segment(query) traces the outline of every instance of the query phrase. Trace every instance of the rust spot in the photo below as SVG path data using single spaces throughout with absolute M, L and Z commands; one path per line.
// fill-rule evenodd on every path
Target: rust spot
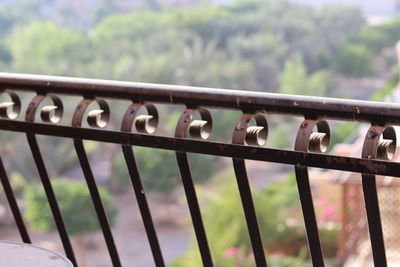
M 327 157 L 326 159 L 327 163 L 331 164 L 332 162 L 332 158 L 331 157 Z
M 350 162 L 353 166 L 354 165 L 358 164 L 358 160 L 352 159 L 351 158 Z
M 359 164 L 363 166 L 369 167 L 373 164 L 372 163 L 369 159 L 368 161 L 360 161 Z
M 224 151 L 226 147 L 225 145 L 218 145 L 218 147 L 220 151 Z
M 361 161 L 359 164 L 363 166 L 367 167 L 367 169 L 374 173 L 378 172 L 376 171 L 382 171 L 383 173 L 387 169 L 385 165 L 381 164 L 376 164 L 376 165 L 372 163 L 373 162 L 369 160 L 367 161 Z
M 254 154 L 258 151 L 256 150 L 258 149 L 254 148 L 252 150 L 251 148 L 251 153 Z
M 381 171 L 386 171 L 386 166 L 384 165 L 379 165 L 378 164 L 377 169 Z
M 342 158 L 337 158 L 335 161 L 338 163 L 346 163 L 346 159 Z
M 304 121 L 301 125 L 301 127 L 306 128 L 308 126 L 308 122 Z
M 168 140 L 173 143 L 176 143 L 177 141 L 177 139 L 173 138 L 169 138 Z

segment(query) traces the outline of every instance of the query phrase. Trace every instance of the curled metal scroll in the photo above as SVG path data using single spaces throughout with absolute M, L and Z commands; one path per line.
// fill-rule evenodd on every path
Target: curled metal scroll
M 194 108 L 196 109 L 187 108 L 183 113 L 180 118 L 177 125 L 175 133 L 175 137 L 179 137 L 183 138 L 187 137 L 187 131 L 189 130 L 190 135 L 192 138 L 206 140 L 210 137 L 212 129 L 212 125 L 213 125 L 211 113 L 207 109 L 201 108 Z M 198 113 L 200 114 L 201 120 L 193 120 L 193 117 Z
M 31 243 L 31 239 L 27 230 L 20 211 L 13 191 L 1 157 L 0 158 L 0 180 L 2 184 L 4 192 L 8 201 L 12 213 L 20 234 L 21 238 L 24 243 Z M 17 94 L 12 91 L 6 90 L 2 93 L 8 94 L 12 101 L 4 102 L 0 103 L 0 117 L 4 119 L 16 119 L 20 113 L 21 107 L 21 103 L 19 98 Z
M 264 249 L 257 218 L 246 169 L 245 160 L 238 157 L 233 159 L 233 164 L 239 191 L 243 208 L 254 255 L 256 266 L 261 267 L 267 266 Z M 264 145 L 267 139 L 268 131 L 268 124 L 265 115 L 261 113 L 250 114 L 245 112 L 241 116 L 235 127 L 232 140 L 232 143 L 237 144 L 245 144 L 259 146 Z M 253 118 L 256 122 L 257 126 L 250 126 L 249 124 Z
M 135 125 L 136 130 L 141 133 L 151 134 L 157 131 L 159 118 L 157 108 L 153 104 L 149 104 L 133 103 L 128 108 L 124 115 L 123 120 L 121 127 L 121 131 L 127 132 L 131 132 L 133 125 Z M 147 110 L 147 114 L 138 115 L 138 110 L 143 107 Z
M 27 133 L 28 144 L 29 144 L 41 180 L 56 224 L 63 246 L 68 258 L 77 266 L 75 257 L 64 221 L 54 193 L 46 167 L 35 135 L 33 134 Z M 44 98 L 49 97 L 52 99 L 53 103 L 56 108 L 51 109 L 44 107 L 41 112 L 42 118 L 46 121 L 53 123 L 58 122 L 61 118 L 63 109 L 61 100 L 56 96 L 49 96 L 41 94 L 37 94 L 31 101 L 26 112 L 25 120 L 29 122 L 34 122 L 37 111 Z
M 43 95 L 39 94 L 34 97 L 28 106 L 26 116 L 26 121 L 34 122 L 37 111 L 40 105 L 44 99 L 49 98 L 52 100 L 53 105 L 47 105 L 42 108 L 40 114 L 41 118 L 44 122 L 53 123 L 57 123 L 61 121 L 63 114 L 63 104 L 61 100 L 58 96 L 52 95 Z
M 72 120 L 72 127 L 81 127 L 82 125 L 83 117 L 90 104 L 93 102 L 97 102 L 99 109 L 95 109 L 88 112 L 87 121 L 90 127 L 97 128 L 103 128 L 107 126 L 110 118 L 110 111 L 109 107 L 107 103 L 104 99 L 100 98 L 90 99 L 84 98 L 78 105 L 75 110 Z
M 74 138 L 74 146 L 91 196 L 95 209 L 106 243 L 113 266 L 122 266 L 115 244 L 114 240 L 104 207 L 102 203 L 97 185 L 95 180 L 93 174 L 82 140 Z M 72 127 L 81 127 L 84 115 L 92 102 L 97 102 L 100 108 L 88 112 L 87 119 L 89 126 L 96 128 L 103 128 L 107 126 L 110 116 L 110 110 L 108 105 L 105 100 L 98 98 L 92 99 L 84 98 L 78 105 L 75 110 L 72 120 Z
M 165 266 L 163 257 L 156 232 L 149 207 L 146 197 L 144 188 L 142 183 L 132 147 L 127 144 L 123 144 L 122 149 L 135 194 L 141 214 L 143 222 L 156 266 L 161 267 Z M 146 134 L 154 133 L 158 126 L 158 113 L 156 107 L 151 104 L 134 103 L 130 105 L 125 113 L 121 126 L 121 131 L 126 132 L 131 132 L 133 125 L 135 125 L 136 130 L 141 133 L 148 133 Z M 138 115 L 138 110 L 144 106 L 147 111 L 147 115 Z
M 187 153 L 177 151 L 176 156 L 187 200 L 196 237 L 202 260 L 204 266 L 213 266 L 213 263 L 207 238 L 196 193 L 188 160 Z M 212 129 L 212 117 L 209 111 L 203 108 L 187 108 L 182 114 L 178 121 L 175 133 L 175 137 L 186 138 L 189 131 L 191 138 L 206 140 L 210 137 Z M 199 120 L 193 120 L 194 116 L 199 112 L 201 119 Z
M 21 102 L 19 97 L 14 91 L 8 90 L 4 90 L 6 91 L 1 92 L 6 94 L 10 97 L 11 101 L 4 102 L 0 103 L 0 117 L 2 118 L 11 119 L 11 120 L 15 119 L 19 116 L 21 109 Z
M 362 182 L 367 218 L 372 250 L 373 258 L 375 266 L 387 266 L 387 264 L 381 219 L 380 215 L 378 197 L 376 182 L 376 176 L 373 174 L 362 174 Z M 393 159 L 396 148 L 396 134 L 394 128 L 390 126 L 384 126 L 372 125 L 369 129 L 365 138 L 362 153 L 362 158 L 371 159 L 378 159 L 389 160 Z
M 295 171 L 297 184 L 303 215 L 311 258 L 313 266 L 324 266 L 324 261 L 319 236 L 316 216 L 313 202 L 307 166 L 295 165 Z M 323 120 L 319 120 L 305 119 L 300 126 L 296 139 L 295 146 L 295 150 L 298 151 L 324 153 L 328 150 L 330 138 L 330 132 L 328 123 Z

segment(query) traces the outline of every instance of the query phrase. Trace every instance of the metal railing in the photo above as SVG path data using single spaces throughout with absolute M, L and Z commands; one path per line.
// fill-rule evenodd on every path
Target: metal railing
M 294 166 L 305 225 L 310 254 L 313 266 L 324 266 L 316 218 L 307 167 L 313 167 L 361 173 L 368 224 L 375 266 L 387 266 L 376 186 L 376 175 L 400 176 L 400 164 L 390 161 L 396 147 L 396 136 L 392 125 L 400 125 L 400 105 L 396 104 L 274 94 L 256 92 L 112 81 L 3 73 L 0 73 L 0 90 L 11 97 L 11 101 L 0 104 L 0 130 L 25 133 L 50 205 L 55 222 L 67 256 L 73 263 L 77 264 L 67 231 L 36 139 L 36 135 L 55 136 L 73 139 L 75 149 L 89 189 L 113 265 L 121 267 L 121 262 L 85 149 L 82 140 L 90 140 L 121 145 L 156 266 L 165 266 L 150 210 L 146 198 L 132 147 L 139 146 L 171 150 L 175 152 L 198 245 L 204 266 L 214 266 L 186 152 L 213 155 L 232 158 L 236 178 L 255 260 L 257 266 L 268 266 L 263 246 L 246 169 L 245 159 L 282 163 Z M 326 154 L 330 136 L 327 120 L 369 122 L 371 126 L 366 135 L 361 158 L 356 158 Z M 268 134 L 267 114 L 284 114 L 303 117 L 296 139 L 294 150 L 286 150 L 263 147 Z M 231 144 L 207 140 L 212 130 L 212 118 L 209 108 L 238 110 L 242 112 L 236 126 L 232 125 L 233 135 Z M 186 109 L 179 119 L 174 136 L 160 136 L 155 133 L 158 123 L 158 113 L 155 103 L 186 105 Z M 32 243 L 3 165 L 0 159 L 0 178 L 23 242 Z M 123 117 L 120 131 L 104 130 L 110 118 L 110 110 L 105 99 L 124 99 L 132 102 Z M 63 111 L 63 105 L 59 95 L 73 95 L 83 97 L 73 115 L 71 125 L 55 125 L 60 121 Z M 27 91 L 36 93 L 26 110 L 25 120 L 16 120 L 21 108 L 21 102 L 18 96 L 19 91 Z M 45 98 L 50 98 L 54 104 L 38 108 Z M 92 102 L 97 102 L 99 109 L 86 112 Z M 35 115 L 39 111 L 43 122 L 35 122 Z M 89 127 L 81 127 L 86 113 Z M 139 109 L 147 110 L 147 114 L 138 113 Z M 256 126 L 249 125 L 251 120 L 256 121 Z M 197 113 L 202 119 L 193 120 Z

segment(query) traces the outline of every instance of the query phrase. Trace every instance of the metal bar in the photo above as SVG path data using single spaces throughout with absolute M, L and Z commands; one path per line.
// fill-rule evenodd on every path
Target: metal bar
M 228 157 L 237 157 L 254 160 L 321 168 L 362 173 L 400 177 L 400 163 L 381 160 L 369 159 L 363 159 L 351 157 L 328 155 L 316 153 L 284 150 L 252 146 L 247 146 L 208 141 L 195 140 L 134 133 L 125 133 L 116 131 L 81 128 L 74 128 L 67 126 L 54 125 L 19 121 L 12 121 L 0 119 L 0 129 L 19 132 L 28 132 L 41 135 L 83 139 L 104 142 L 156 148 L 178 151 L 182 151 Z
M 244 212 L 253 251 L 256 264 L 257 267 L 262 267 L 267 266 L 265 255 L 258 223 L 255 209 L 251 193 L 250 185 L 248 180 L 246 168 L 244 160 L 237 158 L 233 158 L 233 164 L 239 191 Z
M 143 222 L 147 235 L 148 240 L 150 245 L 155 263 L 157 267 L 161 267 L 165 266 L 163 257 L 155 229 L 150 211 L 146 197 L 144 189 L 142 184 L 137 166 L 132 149 L 130 146 L 123 145 L 122 147 L 124 156 L 128 169 L 131 180 L 135 193 L 138 204 L 141 214 Z
M 314 208 L 313 201 L 310 184 L 307 168 L 302 166 L 295 166 L 295 172 L 298 189 L 303 215 L 306 231 L 310 253 L 313 266 L 318 266 L 316 267 L 324 266 L 324 260 L 323 258 L 318 229 L 315 211 Z
M 307 166 L 295 165 L 295 173 L 298 190 L 305 226 L 308 243 L 311 259 L 313 266 L 324 267 L 324 262 L 318 229 L 317 221 L 314 206 Z M 322 123 L 329 133 L 329 125 L 325 122 L 307 119 L 300 125 L 295 143 L 295 150 L 305 152 L 309 151 L 311 138 L 315 127 L 319 134 Z M 319 142 L 316 144 L 312 144 L 314 148 L 320 152 L 321 147 Z M 324 136 L 327 134 L 324 131 Z M 318 141 L 322 141 L 320 138 Z
M 65 224 L 63 220 L 62 215 L 55 196 L 43 159 L 37 142 L 36 138 L 34 134 L 27 133 L 27 138 L 38 172 L 48 200 L 55 222 L 57 229 L 64 247 L 65 252 L 67 256 L 75 266 L 78 266 L 76 260 L 71 244 Z
M 362 174 L 362 183 L 364 195 L 365 206 L 367 215 L 369 232 L 371 241 L 371 245 L 373 254 L 374 265 L 383 267 L 387 266 L 386 254 L 380 213 L 378 198 L 377 189 L 374 175 Z
M 0 179 L 6 196 L 12 212 L 15 221 L 23 242 L 26 243 L 32 243 L 24 222 L 15 197 L 11 186 L 6 172 L 4 166 L 4 165 L 2 160 L 0 156 Z
M 374 265 L 378 266 L 387 267 L 387 262 L 382 227 L 376 182 L 376 177 L 372 174 L 362 174 L 362 181 L 363 193 L 365 205 L 372 251 Z M 366 135 L 363 146 L 362 155 L 363 158 L 371 158 L 384 157 L 379 153 L 378 155 L 379 141 L 382 138 L 394 141 L 394 146 L 396 146 L 396 135 L 395 130 L 391 127 L 385 127 L 376 125 L 372 125 Z M 389 136 L 385 136 L 388 132 Z
M 158 102 L 176 104 L 184 104 L 192 106 L 204 106 L 237 109 L 254 111 L 259 110 L 265 110 L 269 113 L 287 114 L 312 117 L 316 115 L 321 118 L 344 120 L 400 124 L 400 105 L 396 103 L 383 103 L 318 97 L 285 95 L 268 93 L 208 88 L 139 83 L 114 81 L 37 75 L 6 73 L 0 73 L 0 87 L 5 88 L 11 88 L 17 90 L 35 90 L 42 93 L 48 93 L 82 95 L 90 97 L 94 96 L 142 101 Z
M 186 196 L 192 221 L 194 228 L 198 245 L 200 252 L 203 264 L 203 266 L 211 267 L 214 266 L 213 263 L 209 246 L 204 226 L 198 201 L 188 161 L 187 154 L 182 152 L 176 152 L 176 156 Z
M 107 217 L 100 196 L 89 162 L 86 154 L 82 140 L 74 139 L 74 146 L 83 172 L 87 183 L 88 187 L 95 209 L 108 249 L 113 265 L 113 266 L 118 267 L 122 266 L 119 257 L 115 244 L 114 240 Z

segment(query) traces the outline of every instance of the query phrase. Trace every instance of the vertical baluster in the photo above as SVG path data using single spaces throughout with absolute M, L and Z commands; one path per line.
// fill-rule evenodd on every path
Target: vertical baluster
M 385 267 L 387 264 L 381 219 L 379 205 L 376 183 L 376 176 L 372 174 L 362 174 L 362 184 L 369 231 L 371 243 L 373 258 L 375 266 L 380 266 Z M 396 149 L 396 133 L 392 127 L 374 126 L 373 124 L 368 131 L 364 143 L 362 153 L 362 158 L 373 159 L 382 159 L 389 160 L 393 158 L 395 147 Z M 383 140 L 379 140 L 382 136 Z
M 261 267 L 267 266 L 267 263 L 264 250 L 255 208 L 251 193 L 251 190 L 246 169 L 245 160 L 241 158 L 233 158 L 233 163 L 234 169 L 239 191 L 247 225 L 255 260 L 256 266 Z M 259 127 L 264 129 L 263 133 L 267 134 L 267 122 L 264 116 L 260 114 L 257 115 L 244 113 L 241 117 L 236 125 L 233 136 L 232 143 L 237 144 L 245 144 L 246 134 L 250 120 L 254 117 Z M 256 139 L 251 138 L 250 144 L 257 143 L 258 145 L 258 136 L 259 132 L 255 132 L 257 136 Z
M 31 243 L 31 240 L 27 230 L 17 203 L 7 175 L 1 157 L 0 158 L 0 179 L 6 196 L 11 209 L 12 213 L 20 234 L 23 242 L 26 243 Z
M 195 188 L 186 152 L 176 152 L 176 156 L 185 193 L 191 217 L 203 265 L 208 267 L 212 267 L 213 263 L 209 246 L 199 205 Z M 197 138 L 206 139 L 208 138 L 212 127 L 212 120 L 211 115 L 206 109 L 199 109 L 203 124 L 201 125 L 191 125 L 195 127 L 189 125 L 193 117 L 197 110 L 193 109 L 187 109 L 182 115 L 179 120 L 176 129 L 175 136 L 178 137 L 184 138 L 188 129 L 191 131 L 192 135 L 196 135 L 193 131 L 198 132 Z
M 31 150 L 41 181 L 45 191 L 53 217 L 67 256 L 76 267 L 77 264 L 71 243 L 68 234 L 60 209 L 57 203 L 56 197 L 53 189 L 44 163 L 43 158 L 38 145 L 37 140 L 35 135 L 27 133 L 27 138 L 29 146 Z M 35 118 L 36 112 L 40 104 L 46 96 L 44 95 L 36 95 L 33 99 L 29 105 L 25 117 L 26 121 L 33 122 Z M 59 105 L 60 112 L 62 112 L 62 107 L 61 102 L 57 97 L 52 97 L 54 104 Z
M 165 265 L 163 257 L 156 232 L 142 183 L 132 147 L 124 144 L 122 146 L 123 153 L 136 197 L 143 222 L 154 260 L 157 267 L 164 267 Z M 132 104 L 126 111 L 121 127 L 121 131 L 130 132 L 132 128 L 133 122 L 137 114 L 138 109 L 143 105 L 140 104 Z M 150 105 L 145 107 L 152 112 L 152 119 L 153 121 L 158 119 L 158 115 L 154 106 Z M 157 125 L 150 130 L 144 124 L 142 128 L 147 133 L 153 133 Z
M 304 220 L 310 253 L 313 266 L 318 266 L 316 267 L 324 266 L 324 262 L 320 240 L 316 216 L 313 201 L 307 166 L 295 165 L 295 172 L 297 184 Z M 305 120 L 300 127 L 296 139 L 294 150 L 308 152 L 310 148 L 313 152 L 325 152 L 329 144 L 329 126 L 325 121 Z M 316 127 L 321 133 L 314 134 L 312 130 Z
M 87 156 L 82 139 L 73 139 L 74 145 L 85 179 L 87 183 L 91 198 L 93 202 L 98 219 L 102 230 L 113 266 L 118 267 L 122 266 L 119 257 L 111 230 L 100 196 Z M 109 117 L 109 110 L 108 106 L 104 100 L 98 99 L 97 101 L 99 104 L 101 110 L 94 111 L 88 115 L 88 123 L 92 126 L 101 128 L 107 125 Z M 72 123 L 72 127 L 81 127 L 83 116 L 88 107 L 93 100 L 91 99 L 83 99 L 79 104 L 76 109 L 73 116 Z
M 23 242 L 27 243 L 31 243 L 31 240 L 27 230 L 20 211 L 14 194 L 7 174 L 0 156 L 0 178 L 3 188 L 5 194 L 7 199 L 15 221 L 21 237 Z M 19 97 L 14 91 L 6 90 L 2 92 L 8 94 L 11 99 L 11 102 L 6 102 L 0 103 L 0 117 L 10 120 L 16 119 L 19 116 L 21 108 L 21 102 Z

